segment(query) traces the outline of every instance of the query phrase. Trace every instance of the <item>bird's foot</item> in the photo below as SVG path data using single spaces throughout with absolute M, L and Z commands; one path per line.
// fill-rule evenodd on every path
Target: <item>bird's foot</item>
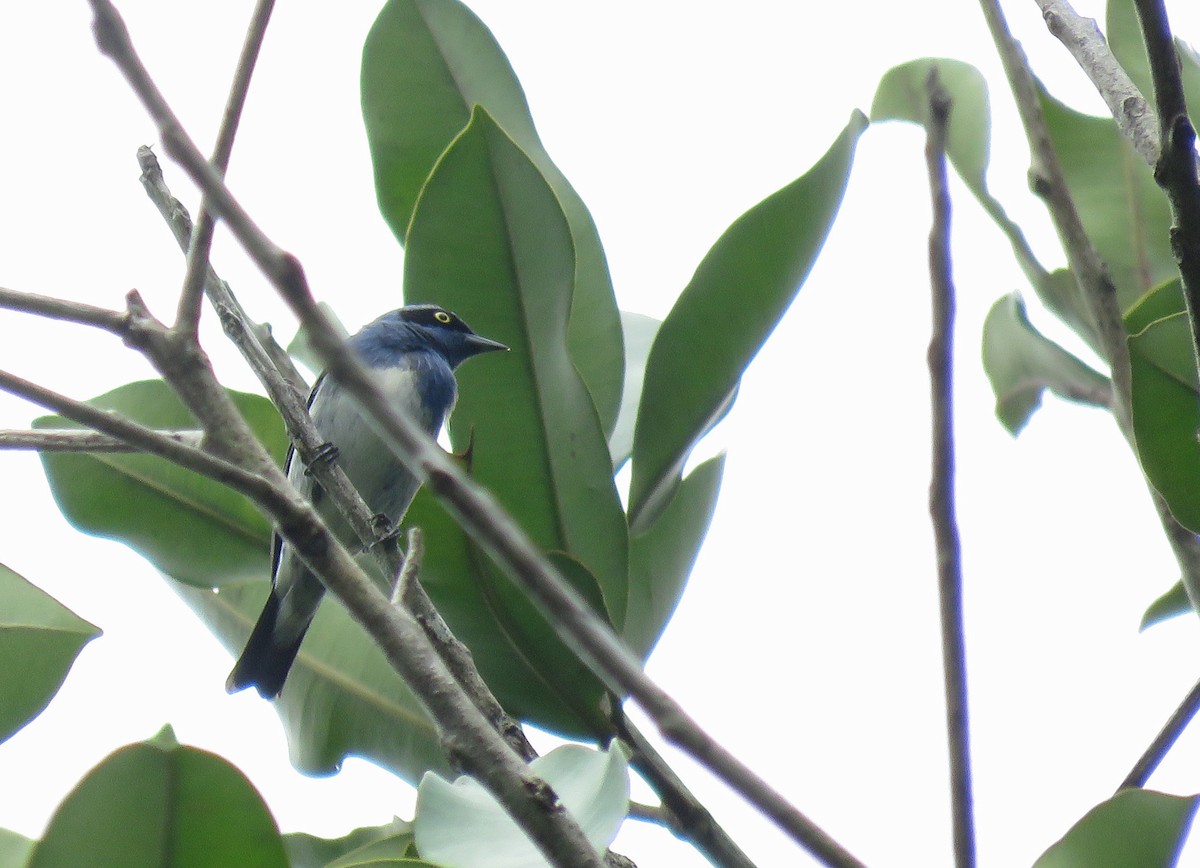
M 304 472 L 306 476 L 311 476 L 313 466 L 319 463 L 323 463 L 327 465 L 332 465 L 337 459 L 339 455 L 339 449 L 332 443 L 327 441 L 318 446 L 314 453 L 312 461 L 309 463 Z

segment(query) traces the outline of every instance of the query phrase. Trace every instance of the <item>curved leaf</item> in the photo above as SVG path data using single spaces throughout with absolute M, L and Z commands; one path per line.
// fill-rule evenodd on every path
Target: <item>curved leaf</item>
M 622 635 L 635 653 L 646 659 L 662 634 L 679 601 L 708 529 L 716 504 L 724 467 L 724 454 L 701 463 L 681 482 L 669 504 L 654 524 L 645 532 L 631 539 L 630 562 L 631 585 L 628 610 Z
M 58 808 L 30 861 L 30 868 L 76 868 L 83 863 L 93 868 L 133 868 L 168 865 L 174 868 L 206 868 L 213 865 L 236 865 L 248 868 L 287 868 L 287 860 L 278 830 L 261 797 L 241 772 L 219 757 L 192 747 L 181 747 L 168 728 L 153 739 L 119 749 L 88 773 Z
M 987 179 L 990 145 L 990 108 L 986 80 L 976 68 L 960 61 L 943 58 L 922 58 L 894 67 L 882 77 L 872 104 L 872 121 L 903 120 L 927 126 L 929 118 L 929 100 L 926 84 L 931 71 L 936 68 L 942 86 L 952 99 L 948 132 L 947 153 L 951 163 L 976 199 L 1009 240 L 1017 261 L 1042 302 L 1095 349 L 1100 343 L 1070 274 L 1064 271 L 1049 273 L 1035 257 L 1021 228 L 1010 219 L 1002 204 L 988 189 Z
M 1194 611 L 1182 581 L 1177 581 L 1171 588 L 1152 603 L 1147 609 L 1139 625 L 1139 631 L 1143 631 L 1156 624 L 1174 617 Z
M 599 583 L 610 618 L 622 617 L 627 599 L 627 533 L 604 436 L 595 409 L 566 349 L 573 258 L 570 232 L 554 193 L 535 166 L 483 109 L 476 109 L 470 125 L 448 150 L 425 187 L 412 222 L 405 262 L 405 286 L 410 301 L 437 301 L 460 312 L 478 330 L 508 344 L 514 352 L 491 363 L 464 366 L 459 375 L 460 398 L 449 428 L 455 448 L 465 451 L 470 443 L 472 475 L 492 491 L 542 549 L 562 551 L 581 562 Z
M 402 244 L 406 241 L 419 193 L 443 152 L 467 124 L 475 105 L 482 106 L 533 161 L 559 198 L 575 246 L 574 287 L 568 330 L 570 352 L 595 404 L 605 432 L 612 431 L 621 398 L 623 356 L 621 326 L 602 245 L 590 212 L 541 145 L 522 89 L 508 61 L 490 31 L 467 7 L 455 0 L 390 0 L 379 14 L 364 47 L 362 74 L 363 109 L 381 210 Z
M 1108 378 L 1094 370 L 1037 331 L 1028 320 L 1023 302 L 1017 293 L 999 298 L 990 310 L 983 326 L 983 364 L 996 396 L 998 417 L 1011 434 L 1017 435 L 1040 405 L 1043 392 L 1047 389 L 1064 399 L 1106 408 L 1111 404 L 1111 384 Z
M 1198 797 L 1180 797 L 1142 789 L 1126 789 L 1091 810 L 1036 861 L 1035 868 L 1079 868 L 1083 866 L 1103 866 L 1107 868 L 1169 868 L 1175 864 L 1196 810 Z
M 1200 428 L 1200 391 L 1192 342 L 1179 281 L 1174 279 L 1145 297 L 1126 315 L 1125 324 L 1129 335 L 1133 427 L 1139 460 L 1148 479 L 1166 501 L 1176 519 L 1194 532 L 1200 531 L 1200 445 L 1195 434 Z
M 418 848 L 424 858 L 459 868 L 538 868 L 546 864 L 545 858 L 487 791 L 471 777 L 462 776 L 451 783 L 432 773 L 424 777 L 419 788 L 414 826 Z M 530 763 L 530 770 L 552 787 L 564 807 L 575 818 L 598 853 L 603 853 L 615 836 L 627 813 L 630 787 L 626 758 L 615 744 L 606 751 L 596 751 L 577 745 L 564 745 Z
M 238 582 L 267 573 L 271 525 L 248 500 L 223 485 L 151 455 L 107 453 L 42 453 L 41 460 L 57 505 L 71 524 L 85 533 L 121 541 L 150 561 L 157 569 L 185 582 L 208 588 Z M 162 380 L 131 383 L 87 402 L 93 406 L 110 409 L 154 429 L 193 429 L 197 423 Z M 282 423 L 271 402 L 259 396 L 229 391 L 231 397 L 264 445 L 280 462 L 288 446 Z M 35 428 L 79 427 L 59 416 L 37 418 Z
M 48 595 L 0 563 L 0 660 L 4 661 L 0 669 L 0 742 L 5 741 L 44 709 L 59 689 L 76 657 L 84 645 L 101 634 L 100 629 L 82 619 Z
M 829 150 L 807 174 L 773 194 L 738 218 L 711 248 L 662 325 L 651 349 L 635 430 L 629 509 L 631 529 L 644 531 L 668 502 L 690 450 L 727 408 L 743 372 L 792 301 L 816 259 L 842 199 L 857 140 L 868 120 L 857 112 Z

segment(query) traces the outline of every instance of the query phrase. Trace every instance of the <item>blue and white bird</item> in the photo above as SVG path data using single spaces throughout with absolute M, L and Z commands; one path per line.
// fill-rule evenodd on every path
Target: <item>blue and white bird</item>
M 454 369 L 469 357 L 509 347 L 477 334 L 455 314 L 433 305 L 410 305 L 388 313 L 371 322 L 347 341 L 363 363 L 374 370 L 391 404 L 435 438 L 458 398 Z M 264 698 L 278 697 L 326 588 L 278 534 L 274 539 L 271 594 L 225 687 L 232 693 L 253 685 Z M 321 376 L 309 397 L 309 412 L 316 427 L 336 452 L 337 460 L 370 509 L 396 527 L 420 485 L 373 430 L 351 397 L 332 378 Z M 294 455 L 290 449 L 285 470 L 291 483 L 313 503 L 332 533 L 353 552 L 359 544 L 351 528 Z

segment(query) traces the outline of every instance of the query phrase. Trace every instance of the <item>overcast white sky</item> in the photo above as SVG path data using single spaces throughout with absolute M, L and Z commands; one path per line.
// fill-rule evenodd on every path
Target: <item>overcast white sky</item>
M 865 133 L 842 213 L 816 270 L 746 377 L 735 409 L 704 449 L 730 452 L 718 514 L 681 609 L 650 663 L 650 672 L 714 734 L 860 858 L 873 865 L 948 864 L 950 845 L 933 552 L 926 511 L 928 424 L 927 190 L 919 130 L 892 124 Z M 980 862 L 987 867 L 1027 864 L 1115 786 L 1196 677 L 1200 635 L 1193 617 L 1136 633 L 1143 608 L 1178 578 L 1134 460 L 1106 414 L 1050 400 L 1018 441 L 998 426 L 978 356 L 981 321 L 996 296 L 1025 287 L 1002 239 L 956 182 L 954 248 L 959 297 L 958 434 Z M 592 208 L 607 250 L 621 307 L 661 317 L 707 249 L 734 217 L 811 166 L 890 66 L 918 56 L 950 56 L 978 64 L 993 86 L 993 187 L 1050 266 L 1061 263 L 1045 216 L 1025 186 L 1027 153 L 977 5 L 958 2 L 807 4 L 766 0 L 729 4 L 475 0 L 470 5 L 494 31 L 523 82 L 546 146 Z M 40 718 L 0 748 L 0 826 L 35 836 L 75 781 L 111 750 L 173 723 L 181 740 L 225 755 L 259 786 L 282 828 L 332 836 L 412 812 L 406 785 L 358 760 L 333 779 L 308 780 L 291 771 L 277 718 L 252 692 L 227 698 L 222 687 L 231 659 L 144 562 L 119 545 L 74 534 L 56 513 L 34 455 L 1 454 L 0 560 L 106 631 L 83 652 L 60 694 Z M 0 15 L 0 149 L 0 285 L 114 306 L 135 286 L 162 317 L 172 312 L 183 260 L 137 183 L 136 147 L 157 137 L 113 67 L 93 49 L 86 3 L 12 4 Z M 377 212 L 358 104 L 358 56 L 377 4 L 279 4 L 251 96 L 229 183 L 269 235 L 301 258 L 314 288 L 352 328 L 397 304 L 402 256 Z M 250 5 L 125 2 L 119 4 L 145 60 L 203 150 L 211 142 Z M 0 312 L 0 367 L 85 398 L 151 373 L 143 362 L 104 335 Z M 682 773 L 753 858 L 765 866 L 803 862 L 786 839 L 706 775 L 680 760 Z M 1100 100 L 1043 26 L 1035 3 L 1010 1 L 1011 22 L 1052 91 L 1098 113 Z M 295 323 L 225 237 L 213 261 L 254 315 L 289 336 Z M 663 831 L 629 823 L 616 845 L 644 866 L 705 864 Z M 1200 736 L 1189 732 L 1151 783 L 1176 794 L 1200 791 Z M 208 317 L 209 349 L 230 386 L 253 387 Z M 25 427 L 38 410 L 0 394 L 0 427 Z M 1200 39 L 1200 14 L 1192 4 L 1172 3 L 1177 33 Z M 196 195 L 168 163 L 168 182 L 192 206 Z

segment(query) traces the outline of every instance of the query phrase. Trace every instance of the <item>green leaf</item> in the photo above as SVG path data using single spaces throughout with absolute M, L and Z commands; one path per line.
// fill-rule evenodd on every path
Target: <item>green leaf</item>
M 608 439 L 614 472 L 628 460 L 632 451 L 637 412 L 644 382 L 645 370 L 651 347 L 661 325 L 661 321 L 651 317 L 626 311 L 621 311 L 626 356 L 624 389 L 617 421 Z
M 1064 175 L 1086 231 L 1112 275 L 1122 310 L 1126 310 L 1146 291 L 1178 274 L 1169 239 L 1171 220 L 1168 203 L 1153 178 L 1152 172 L 1124 139 L 1112 119 L 1086 115 L 1070 109 L 1042 90 L 1040 94 L 1047 127 L 1063 168 Z
M 6 829 L 0 829 L 0 868 L 25 868 L 32 853 L 36 842 L 21 835 Z
M 1111 401 L 1110 381 L 1037 331 L 1027 319 L 1024 303 L 1017 293 L 1002 296 L 993 306 L 984 322 L 982 359 L 997 400 L 996 412 L 1003 425 L 1014 435 L 1020 432 L 1041 402 L 1043 393 L 1047 388 L 1061 398 L 1099 407 L 1108 407 Z
M 1168 868 L 1175 865 L 1197 806 L 1197 797 L 1180 797 L 1142 789 L 1126 789 L 1091 810 L 1037 860 L 1034 868 Z
M 72 664 L 84 645 L 101 634 L 100 629 L 82 619 L 6 566 L 0 564 L 0 660 L 4 661 L 0 669 L 0 742 L 5 741 L 43 710 L 60 688 Z
M 622 392 L 623 360 L 621 326 L 604 253 L 594 221 L 582 200 L 545 151 L 537 135 L 525 96 L 506 57 L 488 29 L 467 7 L 455 0 L 390 0 L 379 14 L 364 47 L 362 74 L 363 109 L 381 211 L 402 243 L 406 241 L 419 194 L 439 158 L 469 121 L 474 106 L 482 106 L 538 168 L 554 192 L 565 215 L 575 248 L 574 287 L 568 328 L 570 353 L 595 405 L 605 432 L 613 430 Z
M 471 446 L 472 474 L 498 498 L 543 550 L 561 550 L 580 562 L 598 580 L 610 618 L 619 618 L 626 609 L 628 538 L 604 434 L 585 386 L 567 352 L 567 324 L 573 263 L 571 236 L 557 198 L 539 170 L 483 109 L 477 109 L 469 126 L 446 153 L 424 189 L 412 223 L 405 263 L 405 289 L 411 301 L 437 301 L 460 312 L 478 331 L 509 344 L 513 353 L 465 364 L 459 373 L 460 398 L 450 425 L 452 443 L 461 451 Z
M 424 858 L 459 868 L 524 868 L 543 868 L 546 859 L 487 791 L 471 777 L 459 777 L 452 784 L 431 772 L 420 783 L 414 825 L 418 848 Z M 564 745 L 530 763 L 531 772 L 550 785 L 598 852 L 603 854 L 615 836 L 628 812 L 629 788 L 628 766 L 621 749 L 615 745 L 606 751 L 597 751 L 578 745 Z
M 976 68 L 960 61 L 942 58 L 922 58 L 894 67 L 882 77 L 872 104 L 872 121 L 899 120 L 913 122 L 927 128 L 929 117 L 927 82 L 931 71 L 936 68 L 942 86 L 952 99 L 948 133 L 947 153 L 951 163 L 976 199 L 1009 240 L 1018 263 L 1043 303 L 1096 349 L 1099 343 L 1071 276 L 1066 272 L 1048 273 L 1034 255 L 1020 227 L 1009 218 L 1002 204 L 988 189 L 987 178 L 990 144 L 990 109 L 986 80 Z
M 987 195 L 986 174 L 989 162 L 990 140 L 990 109 L 986 80 L 976 68 L 965 62 L 943 58 L 921 58 L 894 67 L 884 74 L 876 91 L 871 108 L 871 121 L 902 120 L 927 126 L 930 117 L 927 84 L 931 72 L 936 69 L 940 83 L 953 101 L 947 132 L 947 155 L 951 163 L 975 195 L 982 197 Z
M 1147 609 L 1139 626 L 1139 631 L 1143 631 L 1151 626 L 1174 617 L 1194 611 L 1182 581 L 1177 581 L 1171 588 L 1152 603 Z
M 220 757 L 195 748 L 178 746 L 168 728 L 153 740 L 120 748 L 91 770 L 59 806 L 30 861 L 30 868 L 76 868 L 83 863 L 92 868 L 153 868 L 168 865 L 174 868 L 207 868 L 214 865 L 237 865 L 246 868 L 288 868 L 285 852 L 276 826 L 262 799 L 242 773 Z
M 708 252 L 662 325 L 651 349 L 635 430 L 629 512 L 631 529 L 644 530 L 667 504 L 692 447 L 727 409 L 741 376 L 792 301 L 816 259 L 842 199 L 857 140 L 868 121 L 857 111 L 830 149 L 807 174 L 773 194 L 737 219 Z
M 85 533 L 121 541 L 150 561 L 158 569 L 181 581 L 204 587 L 216 587 L 267 574 L 271 525 L 247 499 L 218 483 L 154 456 L 139 454 L 95 453 L 42 453 L 41 460 L 57 504 L 70 523 Z M 197 422 L 162 381 L 144 381 L 128 384 L 88 402 L 92 406 L 109 409 L 154 429 L 195 429 Z M 288 446 L 283 426 L 272 404 L 260 396 L 229 391 L 231 397 L 265 447 L 281 462 Z M 79 427 L 59 416 L 44 416 L 33 423 L 36 428 Z
M 508 713 L 544 729 L 579 738 L 608 732 L 604 686 L 558 638 L 550 622 L 529 602 L 528 597 L 495 567 L 427 491 L 419 492 L 405 519 L 405 525 L 423 528 L 427 544 L 419 578 L 455 636 L 469 647 L 482 676 Z M 559 552 L 550 556 L 565 578 L 602 614 L 605 608 L 597 581 L 582 565 Z
M 385 847 L 388 855 L 395 859 L 403 856 L 413 841 L 412 824 L 396 819 L 384 826 L 360 828 L 339 839 L 329 840 L 302 833 L 284 834 L 283 841 L 287 852 L 290 868 L 336 868 L 341 865 L 354 865 L 361 864 L 362 859 L 381 856 L 376 846 Z
M 303 773 L 318 775 L 337 772 L 344 758 L 351 755 L 364 757 L 414 784 L 427 769 L 446 769 L 436 728 L 420 704 L 374 643 L 339 603 L 328 598 L 316 614 L 280 697 L 273 703 L 287 734 L 292 764 Z M 232 654 L 240 652 L 269 592 L 270 583 L 265 576 L 259 580 L 220 588 L 218 592 L 176 584 L 174 589 L 196 611 Z
M 1179 281 L 1173 279 L 1146 296 L 1126 315 L 1125 324 L 1129 335 L 1133 426 L 1139 459 L 1147 478 L 1166 501 L 1176 519 L 1194 532 L 1200 530 L 1200 444 L 1195 436 L 1200 427 L 1200 391 L 1191 336 Z
M 630 557 L 631 589 L 623 636 L 635 653 L 646 659 L 663 632 L 679 601 L 708 529 L 716 504 L 724 467 L 724 454 L 701 463 L 681 482 L 668 506 L 648 530 L 632 538 Z

